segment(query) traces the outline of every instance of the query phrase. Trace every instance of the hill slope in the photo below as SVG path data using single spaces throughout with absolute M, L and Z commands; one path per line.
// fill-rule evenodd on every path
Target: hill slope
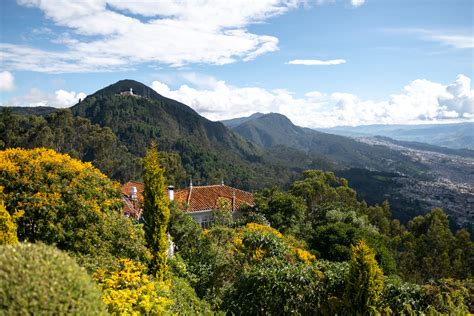
M 60 110 L 58 108 L 42 106 L 34 107 L 19 107 L 21 106 L 10 107 L 0 106 L 0 111 L 2 111 L 5 109 L 12 112 L 13 113 L 23 115 L 30 115 L 45 116 L 58 110 Z
M 180 154 L 182 164 L 195 183 L 220 182 L 222 178 L 244 189 L 259 188 L 267 185 L 284 184 L 296 173 L 310 166 L 322 168 L 331 164 L 318 157 L 305 159 L 292 169 L 287 168 L 285 159 L 278 153 L 271 153 L 245 140 L 227 128 L 220 122 L 213 122 L 203 117 L 187 106 L 174 100 L 163 97 L 147 86 L 132 80 L 122 80 L 90 95 L 71 109 L 75 115 L 85 117 L 102 126 L 111 128 L 128 150 L 136 156 L 143 156 L 151 141 L 157 141 L 161 151 L 174 151 Z M 121 92 L 129 91 L 132 87 L 135 96 L 121 95 Z
M 423 175 L 426 170 L 422 165 L 412 161 L 399 153 L 384 146 L 373 146 L 363 143 L 357 141 L 347 137 L 319 132 L 294 125 L 288 118 L 280 114 L 274 113 L 270 113 L 248 120 L 232 129 L 246 139 L 265 148 L 270 148 L 276 145 L 282 145 L 301 150 L 311 154 L 321 155 L 344 166 L 362 168 L 383 171 L 390 171 L 416 175 Z

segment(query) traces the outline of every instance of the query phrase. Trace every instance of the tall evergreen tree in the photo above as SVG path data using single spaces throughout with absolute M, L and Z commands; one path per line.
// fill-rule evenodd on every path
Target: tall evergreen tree
M 158 280 L 163 280 L 167 267 L 167 251 L 168 247 L 167 230 L 170 216 L 169 203 L 166 193 L 164 170 L 161 166 L 156 144 L 152 144 L 151 148 L 147 152 L 144 161 L 144 173 L 143 177 L 144 183 L 144 206 L 143 213 L 145 236 L 148 247 L 152 254 L 151 271 L 156 276 Z
M 350 269 L 346 285 L 345 294 L 345 300 L 350 310 L 350 314 L 363 315 L 374 313 L 381 292 L 383 288 L 383 273 L 376 261 L 374 252 L 367 246 L 365 242 L 361 240 L 356 245 L 351 247 L 352 253 L 350 264 Z

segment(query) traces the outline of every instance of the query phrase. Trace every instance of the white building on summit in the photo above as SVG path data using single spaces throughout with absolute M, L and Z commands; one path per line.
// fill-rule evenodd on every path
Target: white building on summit
M 124 91 L 120 93 L 121 95 L 128 96 L 134 96 L 133 89 L 134 88 L 130 88 L 130 90 L 128 91 Z

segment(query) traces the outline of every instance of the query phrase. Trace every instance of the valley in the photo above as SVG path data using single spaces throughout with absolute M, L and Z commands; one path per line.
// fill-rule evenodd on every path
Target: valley
M 455 219 L 457 224 L 463 227 L 468 227 L 473 228 L 474 220 L 474 158 L 442 153 L 438 152 L 416 149 L 405 146 L 386 138 L 374 137 L 360 137 L 356 139 L 363 143 L 378 146 L 384 146 L 398 151 L 413 161 L 426 165 L 429 169 L 430 180 L 423 180 L 417 181 L 407 175 L 395 179 L 401 185 L 390 194 L 404 196 L 409 199 L 420 199 L 430 208 L 438 207 L 443 209 Z

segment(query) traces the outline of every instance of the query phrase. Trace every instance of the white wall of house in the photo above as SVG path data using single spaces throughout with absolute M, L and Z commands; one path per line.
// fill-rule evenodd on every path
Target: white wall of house
M 201 225 L 201 227 L 205 228 L 209 227 L 213 220 L 213 210 L 209 209 L 207 210 L 191 212 L 186 213 L 189 214 L 197 223 Z M 241 212 L 239 211 L 234 211 L 233 214 L 233 219 L 237 219 L 241 217 Z

